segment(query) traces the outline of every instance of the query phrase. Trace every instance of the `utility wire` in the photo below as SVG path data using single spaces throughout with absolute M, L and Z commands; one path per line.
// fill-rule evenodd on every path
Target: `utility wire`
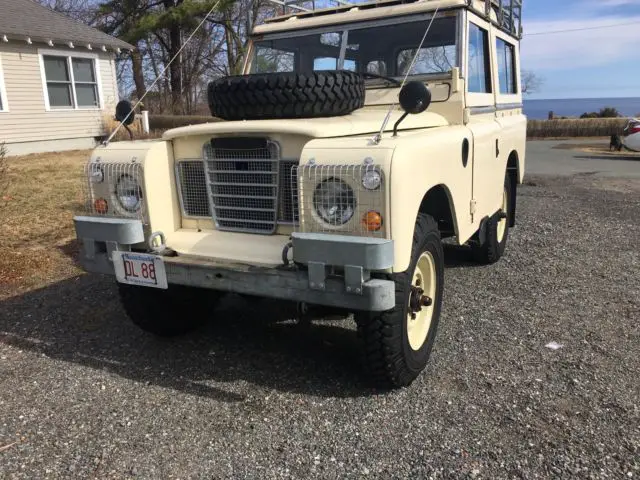
M 537 32 L 524 34 L 524 36 L 535 36 L 557 34 L 575 32 L 594 30 L 613 28 L 623 26 L 637 25 L 640 23 L 637 21 L 633 22 L 630 22 L 614 24 L 589 27 L 580 28 L 572 29 L 560 30 L 541 32 Z

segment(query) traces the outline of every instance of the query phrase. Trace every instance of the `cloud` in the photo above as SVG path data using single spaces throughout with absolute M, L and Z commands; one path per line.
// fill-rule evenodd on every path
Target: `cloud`
M 603 9 L 624 6 L 632 5 L 633 6 L 638 6 L 638 0 L 592 0 L 587 3 L 591 6 Z
M 567 70 L 586 67 L 599 67 L 625 59 L 640 63 L 640 55 L 635 47 L 640 39 L 638 27 L 640 23 L 640 15 L 623 17 L 619 16 L 601 16 L 595 18 L 543 21 L 530 21 L 525 24 L 525 37 L 522 42 L 522 58 L 523 68 L 534 70 Z M 591 28 L 605 25 L 626 24 L 638 22 L 633 24 L 604 29 L 577 31 L 545 35 L 527 36 L 527 32 L 550 32 Z M 621 4 L 630 0 L 604 0 L 612 4 Z

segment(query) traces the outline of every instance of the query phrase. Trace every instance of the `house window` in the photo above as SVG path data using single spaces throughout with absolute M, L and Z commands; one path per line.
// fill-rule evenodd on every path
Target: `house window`
M 512 45 L 499 38 L 498 38 L 496 48 L 498 63 L 499 86 L 501 94 L 516 94 L 517 92 L 515 69 L 515 47 Z
M 4 76 L 2 68 L 1 59 L 0 57 L 0 112 L 8 112 L 8 103 L 6 90 Z
M 100 102 L 98 84 L 96 76 L 95 59 L 90 58 L 50 55 L 42 55 L 48 101 L 50 109 L 87 108 L 95 108 L 100 107 Z
M 472 93 L 492 93 L 491 71 L 490 64 L 489 49 L 488 32 L 472 23 L 469 23 L 469 84 L 468 91 Z

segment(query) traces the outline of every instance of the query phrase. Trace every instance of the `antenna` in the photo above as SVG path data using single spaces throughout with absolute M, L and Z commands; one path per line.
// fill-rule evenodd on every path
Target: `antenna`
M 404 77 L 400 87 L 400 91 L 404 87 L 409 76 L 415 64 L 420 53 L 420 51 L 426 39 L 434 21 L 439 11 L 440 7 L 437 7 L 434 12 L 418 47 Z M 381 142 L 383 133 L 397 104 L 398 103 L 393 103 L 389 109 L 384 119 L 381 127 L 378 133 L 373 139 L 373 140 L 376 145 Z
M 118 119 L 120 123 L 118 126 L 103 143 L 103 146 L 108 146 L 111 141 L 120 130 L 124 126 L 130 125 L 134 119 L 129 116 L 134 115 L 136 109 L 164 75 L 174 61 L 178 58 L 194 36 L 221 2 L 221 0 L 218 0 L 212 7 L 203 19 L 191 34 L 178 51 L 159 74 L 152 84 L 124 118 Z

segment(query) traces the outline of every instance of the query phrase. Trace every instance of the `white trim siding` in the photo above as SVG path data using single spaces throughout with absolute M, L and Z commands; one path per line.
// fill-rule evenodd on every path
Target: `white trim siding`
M 44 49 L 38 49 L 38 55 L 40 67 L 45 108 L 47 112 L 71 111 L 80 110 L 102 110 L 104 107 L 104 95 L 102 89 L 100 63 L 100 59 L 97 54 L 80 52 Z M 46 56 L 65 58 L 68 78 L 68 83 L 70 87 L 70 99 L 71 105 L 58 107 L 50 104 L 49 88 L 48 83 L 54 83 L 48 80 L 46 75 L 45 60 Z M 91 82 L 81 82 L 76 80 L 74 74 L 73 59 L 88 59 L 92 61 L 93 73 L 95 83 Z M 78 97 L 77 88 L 78 84 L 94 84 L 96 92 L 98 105 L 92 106 L 82 106 L 78 104 Z
M 0 53 L 0 113 L 9 113 L 9 105 L 4 74 L 2 66 L 2 56 Z

